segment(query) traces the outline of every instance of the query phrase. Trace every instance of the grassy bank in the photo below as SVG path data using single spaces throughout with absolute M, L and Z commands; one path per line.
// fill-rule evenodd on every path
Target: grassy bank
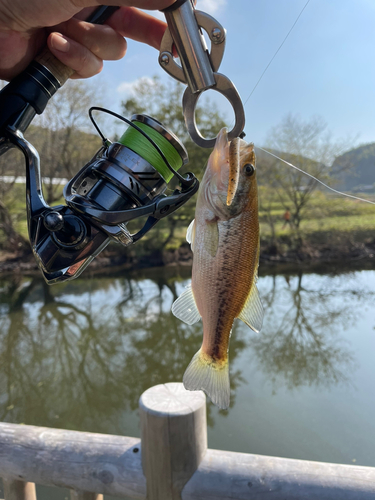
M 269 193 L 260 187 L 260 208 L 259 213 L 261 237 L 261 259 L 267 261 L 292 261 L 317 260 L 328 261 L 333 259 L 370 258 L 375 254 L 375 206 L 362 202 L 321 192 L 316 192 L 309 204 L 304 210 L 301 224 L 299 228 L 292 225 L 284 227 L 285 200 L 268 199 Z M 130 262 L 134 265 L 161 265 L 178 261 L 191 262 L 191 255 L 185 239 L 187 226 L 194 216 L 195 200 L 191 200 L 182 210 L 176 212 L 174 222 L 169 218 L 164 219 L 144 238 L 135 245 L 125 249 L 119 245 L 112 244 L 102 253 L 102 265 L 107 266 Z M 5 196 L 5 201 L 11 215 L 14 227 L 27 240 L 27 226 L 23 185 L 15 185 Z M 1 261 L 17 260 L 17 253 L 3 247 Z M 361 196 L 375 201 L 375 196 L 366 194 Z M 4 247 L 5 235 L 1 234 L 0 242 Z M 173 237 L 170 236 L 173 223 Z
M 260 188 L 260 207 L 259 211 L 261 246 L 264 248 L 271 244 L 274 237 L 278 245 L 284 250 L 291 250 L 302 244 L 312 246 L 329 245 L 333 247 L 350 242 L 354 244 L 372 243 L 375 239 L 375 206 L 367 203 L 342 197 L 329 195 L 321 192 L 317 192 L 303 213 L 303 219 L 298 231 L 293 225 L 283 227 L 284 223 L 283 215 L 285 211 L 286 200 L 272 201 L 270 205 L 270 211 L 262 210 L 262 200 L 263 190 Z M 178 228 L 175 232 L 175 236 L 169 243 L 166 249 L 177 249 L 185 239 L 187 221 L 184 226 Z M 375 195 L 359 194 L 359 196 L 375 202 Z M 273 232 L 269 220 L 271 216 Z M 195 216 L 191 214 L 191 219 Z
M 262 248 L 266 250 L 276 245 L 276 253 L 283 255 L 299 251 L 303 259 L 303 254 L 314 258 L 314 251 L 317 258 L 323 258 L 322 252 L 329 259 L 339 255 L 342 259 L 346 254 L 349 258 L 361 249 L 364 255 L 375 253 L 375 206 L 364 202 L 325 193 L 317 192 L 303 213 L 303 218 L 300 228 L 284 225 L 283 215 L 285 211 L 285 201 L 274 202 L 272 207 L 271 214 L 260 211 L 261 236 Z M 374 195 L 363 194 L 358 196 L 374 201 Z M 269 221 L 270 214 L 273 220 L 273 232 Z
M 300 231 L 303 238 L 308 240 L 313 241 L 318 237 L 318 242 L 329 241 L 330 235 L 334 233 L 339 234 L 353 234 L 362 238 L 375 237 L 375 206 L 361 201 L 318 192 L 317 192 L 303 213 L 303 220 L 301 224 Z M 294 232 L 290 227 L 282 228 L 284 223 L 283 218 L 285 201 L 277 201 L 272 204 L 271 214 L 275 222 L 276 236 L 280 238 Z M 260 210 L 261 233 L 264 238 L 269 237 L 271 233 L 270 228 L 265 211 Z M 375 195 L 361 194 L 357 195 L 375 202 Z

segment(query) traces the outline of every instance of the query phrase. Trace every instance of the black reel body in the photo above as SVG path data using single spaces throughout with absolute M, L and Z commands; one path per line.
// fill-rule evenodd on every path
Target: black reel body
M 162 218 L 170 214 L 182 205 L 197 191 L 199 183 L 192 173 L 187 174 L 185 178 L 178 174 L 169 163 L 160 147 L 142 130 L 136 124 L 145 124 L 155 130 L 171 143 L 180 156 L 181 165 L 187 162 L 187 154 L 185 148 L 175 136 L 157 121 L 145 115 L 134 115 L 131 121 L 102 108 L 91 108 L 90 117 L 94 109 L 112 114 L 125 121 L 144 135 L 166 164 L 169 170 L 180 179 L 180 186 L 172 195 L 166 196 L 167 182 L 158 170 L 143 155 L 139 145 L 133 148 L 131 144 L 111 143 L 102 134 L 94 120 L 93 122 L 103 139 L 103 146 L 96 154 L 68 183 L 64 188 L 65 206 L 49 207 L 44 201 L 40 185 L 39 159 L 35 150 L 23 137 L 19 131 L 8 130 L 8 138 L 12 144 L 18 146 L 25 153 L 27 168 L 27 201 L 29 221 L 29 235 L 34 254 L 48 284 L 75 279 L 108 244 L 112 240 L 127 246 L 139 240 Z M 147 219 L 141 230 L 134 234 L 130 233 L 126 225 L 129 221 L 146 215 Z

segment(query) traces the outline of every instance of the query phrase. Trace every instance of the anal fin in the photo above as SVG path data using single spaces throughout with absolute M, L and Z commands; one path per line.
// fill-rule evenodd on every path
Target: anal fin
M 253 330 L 257 333 L 259 333 L 262 327 L 264 311 L 263 308 L 258 290 L 256 286 L 256 280 L 254 280 L 252 287 L 242 310 L 238 317 L 241 320 L 249 326 Z

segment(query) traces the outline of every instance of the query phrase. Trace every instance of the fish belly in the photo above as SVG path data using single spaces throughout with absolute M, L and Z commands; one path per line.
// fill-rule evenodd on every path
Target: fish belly
M 205 249 L 205 243 L 199 242 L 195 245 L 196 250 L 194 254 L 192 284 L 193 293 L 203 322 L 203 336 L 202 353 L 219 363 L 226 363 L 230 336 L 234 320 L 240 313 L 248 296 L 256 274 L 257 262 L 257 247 L 259 239 L 259 230 L 256 230 L 257 224 L 246 213 L 227 221 L 218 222 L 219 240 L 217 251 L 215 256 L 210 255 Z M 196 238 L 204 240 L 204 224 L 201 228 L 197 227 L 197 233 Z

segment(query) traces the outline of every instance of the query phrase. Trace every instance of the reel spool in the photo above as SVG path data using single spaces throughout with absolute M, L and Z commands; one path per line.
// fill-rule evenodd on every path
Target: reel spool
M 53 283 L 76 278 L 87 266 L 108 244 L 111 239 L 127 246 L 139 240 L 162 218 L 170 214 L 182 205 L 198 190 L 199 182 L 191 172 L 182 177 L 177 171 L 188 161 L 187 151 L 175 135 L 156 120 L 146 115 L 133 115 L 130 121 L 106 109 L 94 107 L 89 112 L 91 120 L 103 140 L 103 146 L 96 154 L 64 188 L 66 206 L 48 207 L 40 213 L 32 213 L 29 229 L 33 250 L 47 282 Z M 112 143 L 103 135 L 92 115 L 93 111 L 101 111 L 112 115 L 130 124 L 118 142 Z M 126 225 L 129 221 L 147 215 L 145 225 L 136 233 L 131 235 Z M 179 179 L 180 186 L 168 197 L 164 193 L 173 175 Z

